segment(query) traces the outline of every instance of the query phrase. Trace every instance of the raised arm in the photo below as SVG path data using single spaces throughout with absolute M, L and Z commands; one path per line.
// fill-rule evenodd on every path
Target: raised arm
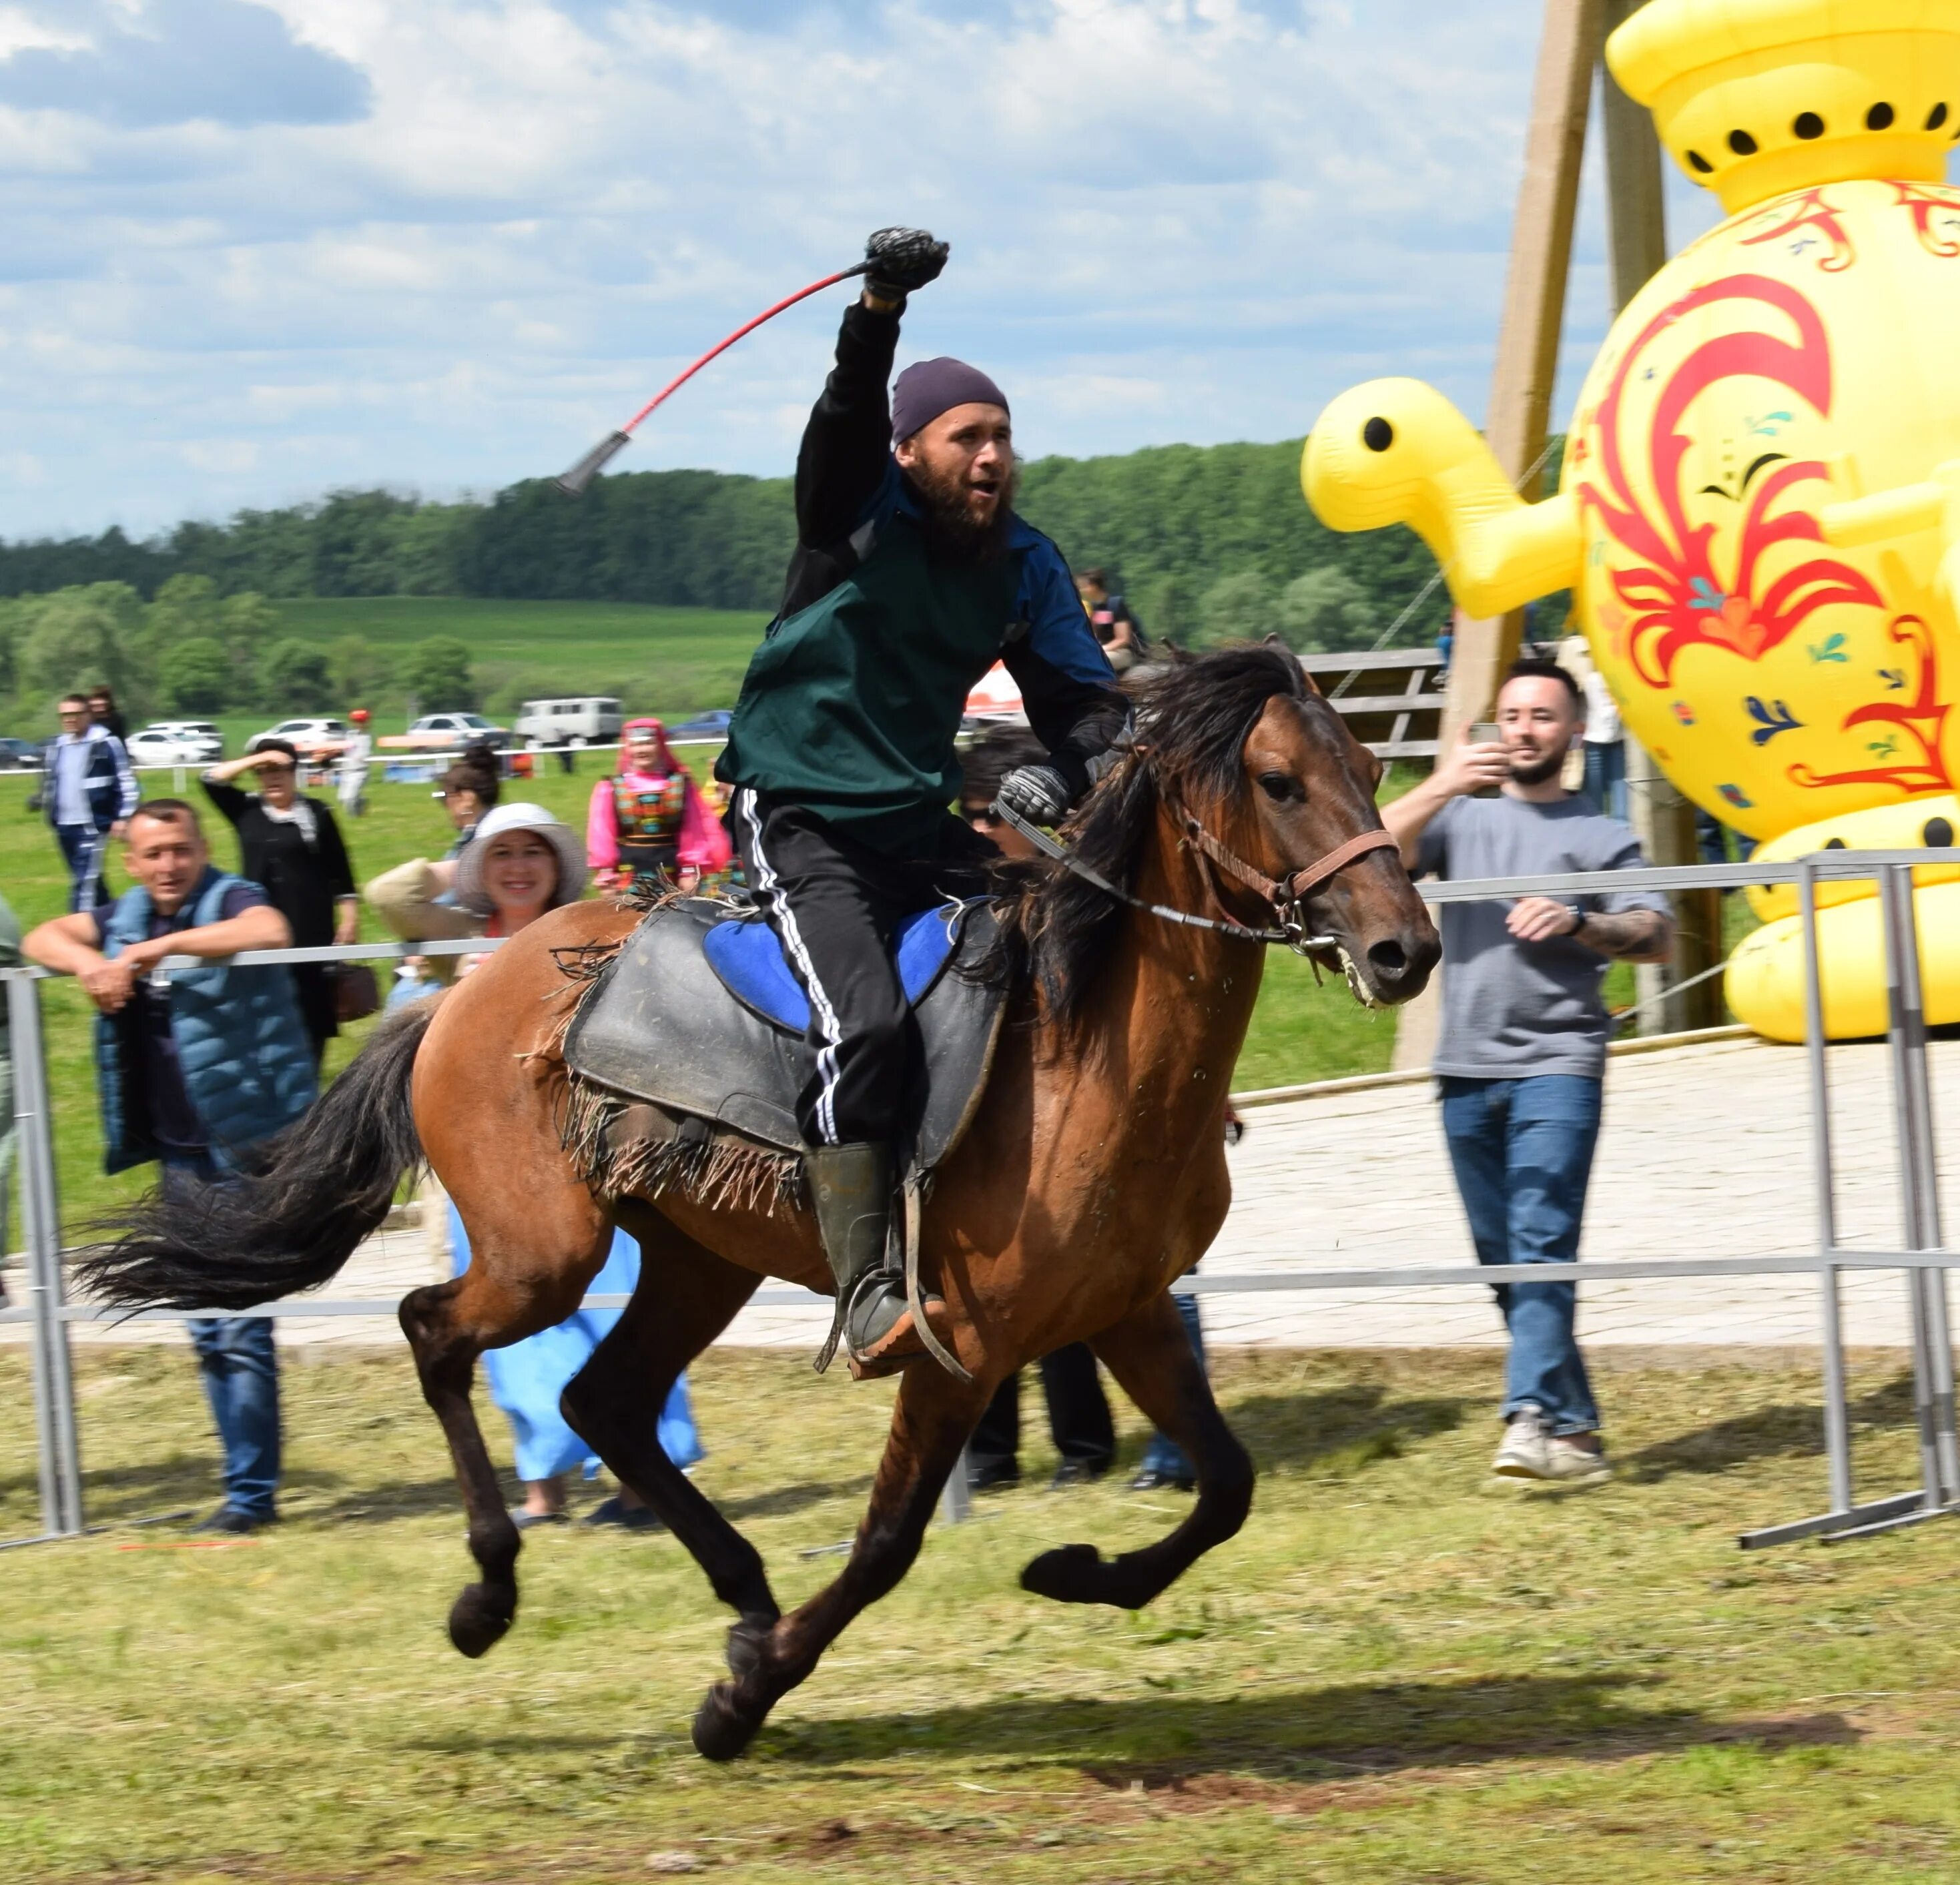
M 895 228 L 877 231 L 867 242 L 865 286 L 858 301 L 846 310 L 840 329 L 833 368 L 807 425 L 799 454 L 794 489 L 799 543 L 819 550 L 842 542 L 857 529 L 890 470 L 891 426 L 888 386 L 907 295 L 937 278 L 948 250 L 924 231 Z
M 1440 756 L 1430 775 L 1380 809 L 1384 827 L 1396 840 L 1404 866 L 1413 873 L 1420 867 L 1422 835 L 1450 799 L 1502 784 L 1510 770 L 1502 742 L 1471 742 L 1467 728 L 1452 752 Z
M 819 548 L 840 543 L 855 529 L 889 470 L 891 439 L 888 385 L 897 343 L 902 303 L 882 300 L 868 290 L 846 310 L 838 334 L 835 364 L 807 424 L 799 452 L 794 488 L 798 539 L 804 545 Z

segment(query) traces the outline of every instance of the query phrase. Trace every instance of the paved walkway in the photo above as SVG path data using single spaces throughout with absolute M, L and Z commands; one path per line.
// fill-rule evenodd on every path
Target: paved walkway
M 1614 1058 L 1582 1254 L 1588 1260 L 1800 1252 L 1815 1239 L 1815 1221 L 1806 1062 L 1801 1051 L 1726 1041 Z M 1222 1273 L 1464 1263 L 1472 1259 L 1427 1082 L 1331 1092 L 1249 1111 L 1246 1139 L 1232 1155 L 1235 1204 L 1206 1268 Z M 1501 1339 L 1489 1298 L 1475 1288 L 1213 1295 L 1204 1302 L 1209 1338 L 1217 1343 L 1292 1346 L 1482 1346 Z M 1592 1345 L 1786 1346 L 1817 1341 L 1816 1286 L 1809 1278 L 1780 1276 L 1615 1283 L 1604 1276 L 1582 1287 L 1581 1333 Z M 1853 1247 L 1892 1248 L 1900 1236 L 1889 1066 L 1883 1046 L 1834 1048 L 1830 1057 L 1841 1241 Z M 441 1272 L 423 1232 L 410 1228 L 371 1238 L 330 1289 L 335 1298 L 388 1299 Z M 1847 1275 L 1844 1285 L 1847 1339 L 1856 1346 L 1901 1346 L 1906 1340 L 1903 1281 L 1895 1272 Z M 828 1304 L 813 1297 L 806 1308 L 746 1310 L 726 1339 L 740 1344 L 816 1346 L 828 1321 Z M 283 1319 L 282 1341 L 310 1348 L 400 1340 L 391 1319 Z M 1935 1124 L 1960 1120 L 1960 1042 L 1933 1046 Z M 112 1339 L 178 1339 L 161 1325 L 129 1324 Z M 110 1331 L 83 1327 L 79 1340 L 110 1339 Z M 25 1339 L 18 1326 L 0 1328 L 0 1340 Z

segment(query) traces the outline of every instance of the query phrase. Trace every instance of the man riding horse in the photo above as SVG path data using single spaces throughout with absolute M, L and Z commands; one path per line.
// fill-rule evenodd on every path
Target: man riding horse
M 888 949 L 895 924 L 947 896 L 978 893 L 994 848 L 948 811 L 959 780 L 954 745 L 969 689 L 998 659 L 1014 676 L 1049 760 L 1009 774 L 999 801 L 1028 820 L 1055 822 L 1087 791 L 1128 723 L 1128 710 L 1056 545 L 1013 513 L 1016 469 L 1007 399 L 986 374 L 950 358 L 918 363 L 887 389 L 906 297 L 941 272 L 949 250 L 923 231 L 886 229 L 869 239 L 865 289 L 844 316 L 832 370 L 802 438 L 794 487 L 798 535 L 781 608 L 750 663 L 716 774 L 737 790 L 730 815 L 749 882 L 809 1002 L 810 1066 L 797 1103 L 813 1203 L 838 1294 L 838 1321 L 854 1374 L 885 1373 L 923 1351 L 889 1236 L 908 1054 L 907 1003 Z

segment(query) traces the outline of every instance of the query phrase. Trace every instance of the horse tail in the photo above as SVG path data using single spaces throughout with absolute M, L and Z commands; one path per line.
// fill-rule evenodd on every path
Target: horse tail
M 120 1235 L 87 1249 L 75 1267 L 83 1292 L 115 1305 L 240 1310 L 326 1283 L 387 1217 L 402 1176 L 423 1159 L 410 1100 L 412 1069 L 437 1003 L 425 999 L 387 1019 L 327 1092 L 293 1125 L 252 1152 L 247 1168 L 216 1184 L 162 1187 L 100 1226 Z

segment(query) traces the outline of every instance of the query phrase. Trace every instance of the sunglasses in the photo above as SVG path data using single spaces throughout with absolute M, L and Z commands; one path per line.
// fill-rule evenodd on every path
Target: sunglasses
M 964 820 L 971 824 L 992 826 L 1001 822 L 990 806 L 963 807 L 962 816 Z

